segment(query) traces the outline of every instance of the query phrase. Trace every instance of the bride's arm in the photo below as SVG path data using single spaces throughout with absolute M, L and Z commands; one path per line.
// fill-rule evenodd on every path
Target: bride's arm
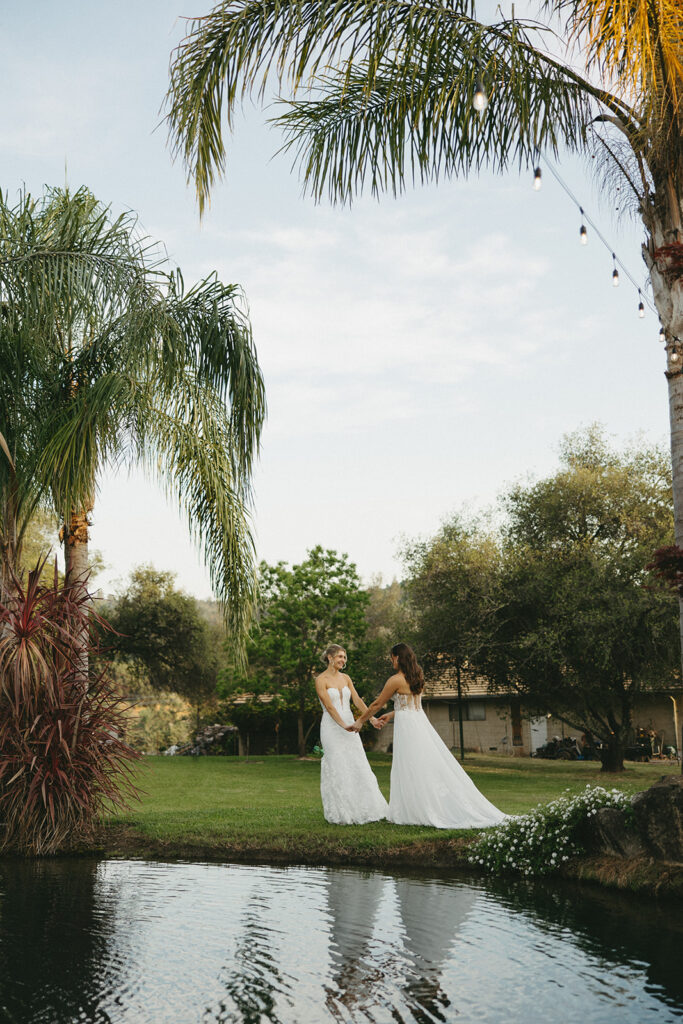
M 347 726 L 337 711 L 328 695 L 326 685 L 317 677 L 315 683 L 316 691 L 325 708 L 336 723 L 346 730 Z
M 363 713 L 363 712 L 367 711 L 367 706 L 357 692 L 353 683 L 350 678 L 351 677 L 346 676 L 350 690 L 353 703 L 356 708 Z M 377 720 L 373 717 L 370 718 L 371 724 L 375 725 Z
M 366 709 L 355 722 L 353 726 L 346 727 L 347 729 L 356 731 L 360 729 L 364 723 L 386 704 L 396 691 L 399 685 L 399 680 L 393 677 L 388 680 L 379 696 Z

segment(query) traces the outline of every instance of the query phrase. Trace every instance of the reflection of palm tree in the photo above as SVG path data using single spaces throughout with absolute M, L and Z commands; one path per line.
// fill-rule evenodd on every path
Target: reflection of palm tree
M 94 861 L 72 860 L 68 862 L 11 862 L 0 867 L 0 1004 L 3 1020 L 11 1024 L 33 1020 L 59 1021 L 94 1020 L 107 1024 L 109 1018 L 101 1006 L 103 978 L 113 987 L 111 947 L 114 924 L 112 918 L 98 902 L 96 895 L 98 866 Z
M 397 902 L 404 931 L 404 948 L 408 965 L 408 973 L 404 993 L 416 1021 L 451 1019 L 453 1013 L 443 1014 L 450 1006 L 450 1001 L 439 985 L 443 963 L 449 953 L 456 934 L 470 913 L 478 895 L 474 890 L 440 881 L 428 881 L 410 878 L 396 878 L 395 885 Z
M 383 975 L 377 965 L 370 966 L 365 960 L 372 937 L 378 907 L 388 880 L 379 874 L 334 870 L 328 874 L 327 901 L 331 923 L 330 950 L 333 972 L 332 983 L 325 986 L 327 1008 L 335 1019 L 346 1019 L 339 1004 L 348 1009 L 366 1009 L 368 1001 L 374 1002 L 373 994 L 375 986 Z

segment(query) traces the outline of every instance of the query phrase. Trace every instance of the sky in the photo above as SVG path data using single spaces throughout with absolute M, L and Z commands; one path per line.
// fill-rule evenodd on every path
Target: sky
M 161 241 L 188 284 L 212 272 L 244 289 L 267 391 L 268 415 L 255 480 L 254 528 L 259 559 L 298 562 L 316 543 L 348 553 L 364 580 L 400 578 L 403 540 L 433 534 L 447 517 L 462 510 L 477 511 L 492 505 L 510 482 L 554 472 L 561 436 L 598 420 L 619 445 L 639 435 L 652 442 L 668 444 L 668 412 L 664 357 L 655 314 L 637 317 L 638 294 L 625 282 L 613 289 L 611 255 L 594 238 L 579 246 L 580 213 L 546 170 L 541 191 L 532 190 L 532 173 L 484 176 L 408 189 L 402 196 L 363 197 L 347 209 L 307 198 L 289 157 L 276 155 L 282 139 L 265 123 L 273 111 L 248 102 L 228 143 L 228 169 L 202 222 L 182 166 L 172 163 L 159 110 L 167 87 L 169 52 L 183 35 L 182 15 L 201 13 L 210 7 L 187 10 L 176 0 L 63 0 L 4 1 L 0 44 L 3 117 L 0 126 L 0 185 L 11 197 L 23 185 L 36 194 L 46 185 L 87 186 L 115 212 L 136 210 L 143 233 Z M 180 513 L 138 470 L 103 474 L 93 516 L 92 541 L 107 566 L 95 582 L 106 591 L 120 587 L 133 567 L 144 562 L 176 572 L 178 585 L 202 599 L 210 594 L 209 576 Z M 563 156 L 558 171 L 638 282 L 646 280 L 640 252 L 642 227 L 615 216 L 619 196 L 600 193 L 580 160 Z

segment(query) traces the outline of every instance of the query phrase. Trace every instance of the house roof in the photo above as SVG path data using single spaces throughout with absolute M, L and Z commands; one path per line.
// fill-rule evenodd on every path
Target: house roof
M 503 701 L 522 696 L 513 690 L 492 689 L 486 677 L 465 671 L 461 671 L 461 691 L 464 699 L 486 699 Z M 428 701 L 437 700 L 457 701 L 458 695 L 456 673 L 454 669 L 446 669 L 438 676 L 426 680 L 422 698 Z M 676 680 L 673 684 L 638 690 L 637 697 L 681 695 L 683 688 L 680 681 Z

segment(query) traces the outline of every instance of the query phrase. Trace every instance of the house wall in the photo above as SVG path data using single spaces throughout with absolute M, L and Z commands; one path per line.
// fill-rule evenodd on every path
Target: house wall
M 528 756 L 530 752 L 530 728 L 528 720 L 522 716 L 522 745 L 513 745 L 512 738 L 511 712 L 509 703 L 485 700 L 486 718 L 482 721 L 463 721 L 463 737 L 466 751 L 488 754 L 492 756 Z M 449 717 L 449 701 L 425 700 L 423 704 L 425 712 L 431 723 L 445 744 L 451 749 L 459 750 L 459 724 L 457 720 L 451 721 Z M 393 725 L 388 725 L 378 733 L 375 751 L 387 751 L 393 740 Z
M 523 711 L 521 722 L 521 745 L 512 745 L 512 715 L 510 702 L 485 700 L 486 719 L 482 721 L 463 721 L 463 727 L 465 750 L 495 756 L 530 756 L 532 752 L 532 737 L 529 717 Z M 656 695 L 639 695 L 633 717 L 634 728 L 654 729 L 662 738 L 664 745 L 675 745 L 672 701 L 668 696 Z M 459 750 L 459 723 L 449 719 L 449 700 L 423 700 L 426 714 L 443 741 L 451 749 Z M 534 749 L 554 736 L 581 736 L 581 731 L 571 727 L 551 715 L 545 718 L 545 724 L 539 719 L 539 732 L 533 745 Z M 378 732 L 374 750 L 387 751 L 393 741 L 393 724 Z M 679 730 L 683 727 L 683 698 L 678 696 L 677 703 Z

